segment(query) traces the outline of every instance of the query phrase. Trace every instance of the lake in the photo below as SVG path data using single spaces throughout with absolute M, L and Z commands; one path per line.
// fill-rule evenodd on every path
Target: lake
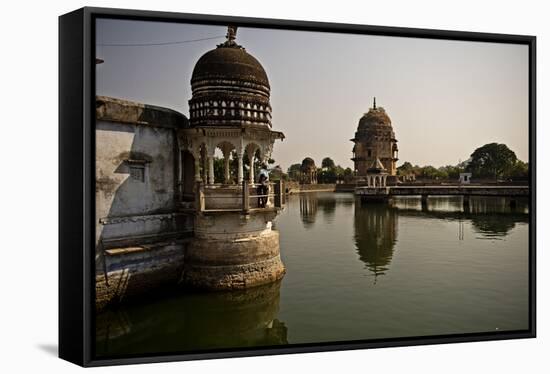
M 512 210 L 503 198 L 472 198 L 469 209 L 465 212 L 460 197 L 433 197 L 423 208 L 419 198 L 397 198 L 390 204 L 363 204 L 351 193 L 326 193 L 290 195 L 284 210 L 276 219 L 274 225 L 280 232 L 281 255 L 288 272 L 279 283 L 243 291 L 224 293 L 209 293 L 182 291 L 156 297 L 140 304 L 124 305 L 97 315 L 96 356 L 120 356 L 218 349 L 434 335 L 521 330 L 529 328 L 529 225 L 528 200 L 520 201 Z

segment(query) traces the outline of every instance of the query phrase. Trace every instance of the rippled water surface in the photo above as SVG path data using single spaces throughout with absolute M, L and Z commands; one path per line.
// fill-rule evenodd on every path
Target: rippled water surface
M 520 201 L 515 209 L 510 209 L 505 199 L 491 198 L 472 198 L 469 208 L 465 212 L 460 198 L 431 198 L 423 208 L 418 198 L 399 198 L 391 204 L 361 204 L 352 194 L 324 193 L 309 193 L 289 197 L 286 208 L 274 223 L 280 233 L 281 254 L 288 272 L 280 283 L 241 292 L 225 293 L 176 293 L 139 305 L 129 305 L 97 315 L 96 352 L 98 356 L 162 353 L 198 350 L 429 335 L 519 330 L 528 329 L 528 220 L 527 201 Z

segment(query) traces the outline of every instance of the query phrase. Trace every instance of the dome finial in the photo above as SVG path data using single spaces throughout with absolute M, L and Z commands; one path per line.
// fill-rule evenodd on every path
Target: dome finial
M 232 25 L 228 25 L 226 36 L 226 41 L 223 43 L 218 45 L 218 47 L 232 47 L 243 48 L 235 42 L 238 26 Z
M 373 104 L 373 109 L 376 109 L 376 97 L 374 97 Z
M 228 42 L 234 42 L 235 38 L 236 40 L 237 29 L 238 27 L 233 25 L 229 25 L 228 28 L 226 36 Z

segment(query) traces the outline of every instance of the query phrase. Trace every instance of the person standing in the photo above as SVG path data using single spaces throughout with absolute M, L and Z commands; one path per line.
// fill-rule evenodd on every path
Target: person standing
M 258 177 L 259 185 L 257 189 L 257 194 L 261 196 L 258 201 L 258 206 L 261 208 L 265 208 L 268 201 L 269 185 L 269 173 L 265 164 L 262 164 L 259 173 Z

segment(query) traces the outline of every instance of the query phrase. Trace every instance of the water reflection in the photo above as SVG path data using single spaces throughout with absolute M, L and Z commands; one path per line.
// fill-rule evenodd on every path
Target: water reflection
M 386 204 L 361 204 L 360 198 L 356 200 L 354 225 L 355 231 L 355 244 L 360 260 L 364 262 L 366 267 L 375 278 L 375 283 L 378 276 L 386 274 L 390 267 L 398 234 L 398 216 L 405 217 L 412 217 L 429 220 L 454 221 L 457 225 L 457 240 L 464 240 L 465 224 L 470 224 L 473 232 L 480 235 L 480 239 L 503 239 L 519 223 L 529 223 L 528 200 L 518 200 L 515 207 L 511 208 L 509 202 L 503 198 L 484 198 L 472 199 L 466 208 L 460 197 L 429 198 L 428 203 L 422 204 L 420 198 L 397 198 Z
M 361 204 L 359 199 L 355 206 L 355 239 L 356 247 L 360 260 L 364 262 L 367 268 L 375 278 L 375 283 L 379 275 L 384 275 L 388 268 L 393 256 L 394 248 L 397 238 L 397 231 L 398 213 L 397 209 L 390 205 L 386 204 Z
M 323 220 L 325 224 L 331 224 L 334 222 L 335 214 L 337 203 L 337 199 L 333 198 L 320 198 L 318 202 L 319 205 L 323 214 Z
M 97 355 L 110 356 L 179 352 L 240 347 L 284 345 L 326 341 L 475 332 L 499 327 L 501 331 L 523 329 L 528 320 L 528 275 L 523 271 L 528 265 L 528 201 L 518 201 L 514 210 L 502 199 L 472 198 L 466 212 L 460 198 L 429 198 L 423 209 L 420 198 L 399 198 L 388 204 L 363 204 L 350 193 L 310 193 L 289 197 L 287 206 L 278 219 L 277 225 L 281 235 L 281 249 L 288 272 L 281 283 L 233 293 L 183 293 L 127 306 L 97 316 Z M 377 286 L 365 285 L 365 274 L 369 283 L 378 282 Z M 509 235 L 495 245 L 492 240 Z M 458 236 L 452 236 L 455 226 Z
M 308 229 L 314 226 L 320 211 L 322 214 L 324 224 L 333 224 L 335 220 L 336 212 L 337 207 L 346 210 L 351 210 L 354 203 L 354 196 L 349 194 L 322 193 L 311 192 L 307 193 L 303 193 L 298 196 L 299 199 L 300 215 L 304 228 Z
M 96 319 L 96 354 L 100 356 L 111 356 L 133 354 L 163 352 L 163 353 L 192 351 L 221 348 L 260 346 L 269 346 L 287 344 L 287 326 L 276 318 L 279 311 L 280 289 L 280 282 L 248 290 L 225 293 L 206 293 L 188 294 L 134 306 L 130 305 L 99 314 Z
M 393 203 L 399 210 L 399 215 L 404 216 L 412 216 L 421 218 L 457 221 L 461 224 L 465 222 L 470 222 L 474 231 L 482 236 L 480 238 L 492 239 L 506 236 L 516 225 L 516 223 L 529 223 L 528 206 L 528 199 L 518 199 L 514 207 L 510 207 L 510 203 L 508 199 L 504 198 L 472 198 L 467 206 L 464 206 L 461 197 L 437 197 L 428 199 L 428 204 L 422 206 L 419 199 L 409 198 L 402 198 L 394 199 Z
M 306 193 L 300 194 L 299 198 L 300 210 L 300 214 L 304 228 L 311 228 L 314 224 L 316 219 L 318 206 L 318 201 L 317 194 L 314 192 L 310 193 Z

